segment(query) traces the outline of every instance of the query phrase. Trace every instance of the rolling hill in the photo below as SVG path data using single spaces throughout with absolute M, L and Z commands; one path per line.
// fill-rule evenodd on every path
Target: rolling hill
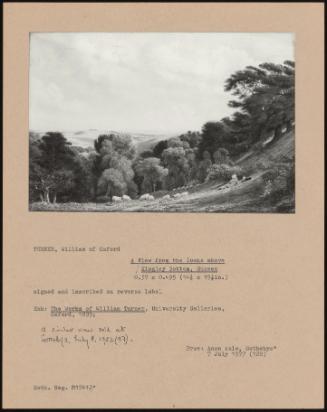
M 161 140 L 167 139 L 176 135 L 174 134 L 157 134 L 135 133 L 125 133 L 117 131 L 110 130 L 92 129 L 85 129 L 87 130 L 69 131 L 58 131 L 65 136 L 65 138 L 71 142 L 74 146 L 78 146 L 84 148 L 93 147 L 94 141 L 99 135 L 104 134 L 127 135 L 131 136 L 132 140 L 135 145 L 138 154 L 153 147 L 153 146 Z M 40 138 L 47 131 L 35 130 L 30 131 Z

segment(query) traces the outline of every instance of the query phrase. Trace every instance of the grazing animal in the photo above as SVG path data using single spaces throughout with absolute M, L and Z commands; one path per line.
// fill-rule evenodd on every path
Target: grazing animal
M 181 195 L 180 193 L 177 193 L 173 195 L 174 198 L 178 198 L 182 196 Z
M 143 194 L 140 198 L 140 200 L 153 200 L 155 199 L 154 196 L 151 195 L 147 193 L 148 194 Z
M 130 201 L 131 200 L 130 196 L 126 195 L 123 195 L 122 198 L 124 201 Z
M 164 196 L 163 195 L 162 200 L 170 199 L 171 198 L 169 194 L 168 194 Z
M 187 196 L 189 194 L 188 191 L 185 191 L 181 193 L 181 196 Z
M 112 199 L 113 202 L 121 202 L 122 200 L 122 198 L 117 196 L 113 196 Z
M 144 195 L 141 195 L 139 199 L 142 200 L 148 200 L 148 197 L 151 195 L 147 194 L 142 194 Z

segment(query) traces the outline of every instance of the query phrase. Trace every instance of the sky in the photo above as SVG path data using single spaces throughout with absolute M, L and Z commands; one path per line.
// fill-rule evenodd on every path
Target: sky
M 30 37 L 30 103 L 29 108 L 30 130 L 52 131 L 82 130 L 94 128 L 137 133 L 181 133 L 191 130 L 199 130 L 206 121 L 217 121 L 234 111 L 226 105 L 232 97 L 230 93 L 224 91 L 224 82 L 233 73 L 250 65 L 255 66 L 264 62 L 281 63 L 286 60 L 294 60 L 294 36 L 290 33 L 32 33 Z

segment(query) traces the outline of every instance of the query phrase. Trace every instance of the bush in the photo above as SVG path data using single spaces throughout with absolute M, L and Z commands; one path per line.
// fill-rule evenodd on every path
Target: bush
M 246 152 L 250 149 L 250 147 L 249 143 L 245 142 L 240 142 L 242 143 L 236 143 L 231 149 L 231 155 L 236 156 L 238 156 L 245 153 Z
M 215 164 L 210 167 L 208 175 L 206 179 L 206 181 L 218 180 L 219 181 L 226 182 L 230 180 L 235 173 L 239 179 L 242 175 L 242 171 L 241 167 L 237 166 L 232 166 L 225 164 Z
M 294 193 L 295 183 L 295 167 L 294 161 L 290 160 L 287 162 L 279 163 L 267 170 L 263 173 L 262 178 L 264 182 L 264 186 L 263 197 L 270 197 L 270 199 L 274 201 L 278 201 L 282 199 L 285 195 L 291 195 Z

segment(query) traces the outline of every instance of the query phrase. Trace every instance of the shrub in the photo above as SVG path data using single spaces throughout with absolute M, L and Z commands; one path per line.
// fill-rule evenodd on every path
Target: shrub
M 263 196 L 265 197 L 269 196 L 271 200 L 276 201 L 281 200 L 283 196 L 293 194 L 295 186 L 295 165 L 293 160 L 289 160 L 282 162 L 273 166 L 265 172 L 263 173 L 262 178 L 264 182 L 264 187 Z
M 232 166 L 225 164 L 215 164 L 210 167 L 208 175 L 205 181 L 209 181 L 216 180 L 225 182 L 230 180 L 235 173 L 238 177 L 241 177 L 242 173 L 242 171 L 241 167 L 237 166 Z
M 250 149 L 250 147 L 249 143 L 245 142 L 240 142 L 242 143 L 237 143 L 233 146 L 231 150 L 231 154 L 234 156 L 238 156 L 245 153 L 246 152 Z

